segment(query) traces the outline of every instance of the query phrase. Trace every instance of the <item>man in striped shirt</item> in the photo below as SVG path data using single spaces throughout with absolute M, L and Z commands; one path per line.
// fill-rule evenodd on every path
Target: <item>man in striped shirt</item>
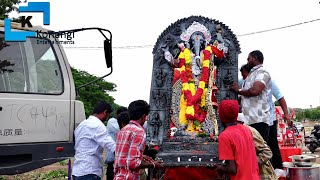
M 114 171 L 115 173 L 114 180 L 140 180 L 140 169 L 151 167 L 155 168 L 161 167 L 160 163 L 147 156 L 144 156 L 143 153 L 145 148 L 146 140 L 146 134 L 144 130 L 143 125 L 146 120 L 150 110 L 148 103 L 142 100 L 138 100 L 130 103 L 128 109 L 130 120 L 129 124 L 127 125 L 118 132 L 116 140 L 115 161 L 115 167 Z

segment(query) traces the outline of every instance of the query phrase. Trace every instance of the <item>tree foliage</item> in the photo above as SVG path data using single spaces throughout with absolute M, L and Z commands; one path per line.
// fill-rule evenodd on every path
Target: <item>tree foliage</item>
M 17 9 L 16 5 L 19 3 L 19 0 L 0 0 L 0 19 L 3 19 L 8 18 L 8 14 L 13 11 L 16 11 Z
M 115 84 L 102 79 L 92 84 L 82 88 L 78 91 L 79 98 L 78 99 L 84 103 L 86 116 L 88 116 L 93 113 L 92 112 L 96 103 L 100 101 L 100 100 L 104 100 L 108 102 L 112 105 L 113 109 L 116 110 L 119 106 L 114 102 L 114 98 L 107 93 L 116 91 L 116 84 Z M 88 72 L 71 68 L 76 88 L 80 86 L 96 79 L 97 79 L 97 77 L 88 73 Z
M 315 120 L 315 121 L 320 119 L 320 107 L 316 107 L 318 108 L 302 109 L 297 109 L 296 112 L 296 119 L 299 120 L 309 119 L 310 120 Z

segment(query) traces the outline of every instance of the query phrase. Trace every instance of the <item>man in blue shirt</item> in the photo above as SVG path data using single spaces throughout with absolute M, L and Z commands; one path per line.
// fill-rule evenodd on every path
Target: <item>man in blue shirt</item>
M 268 95 L 268 102 L 270 106 L 270 122 L 269 124 L 270 128 L 269 137 L 267 143 L 271 150 L 273 154 L 271 161 L 274 168 L 275 169 L 283 169 L 281 156 L 278 144 L 277 135 L 277 123 L 275 111 L 275 105 L 272 100 L 272 95 L 279 102 L 282 109 L 284 113 L 284 119 L 287 123 L 289 126 L 290 122 L 290 117 L 288 111 L 287 105 L 283 95 L 282 94 L 279 89 L 274 80 L 270 80 L 272 84 L 271 91 Z M 243 78 L 242 80 L 239 80 L 239 86 L 242 87 L 241 85 L 243 85 L 248 74 L 249 74 L 250 70 L 249 66 L 246 64 L 241 67 L 240 71 Z
M 117 119 L 120 113 L 128 111 L 129 110 L 125 107 L 121 107 L 123 106 L 119 107 L 116 113 L 117 113 L 116 118 L 111 118 L 109 119 L 106 127 L 107 129 L 108 134 L 111 136 L 114 141 L 116 141 L 116 135 L 119 131 L 120 130 L 119 125 Z M 106 154 L 106 158 L 105 162 L 107 165 L 106 175 L 108 180 L 110 179 L 113 180 L 114 176 L 114 165 L 113 167 L 114 161 L 114 153 L 112 152 L 107 151 Z

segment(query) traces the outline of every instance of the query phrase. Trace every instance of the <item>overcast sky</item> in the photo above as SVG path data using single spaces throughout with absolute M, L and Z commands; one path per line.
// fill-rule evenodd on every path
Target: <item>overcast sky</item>
M 56 31 L 84 27 L 98 27 L 109 29 L 113 35 L 113 56 L 114 72 L 104 79 L 117 85 L 117 92 L 111 94 L 117 103 L 126 107 L 132 100 L 141 99 L 149 101 L 152 65 L 153 61 L 152 50 L 159 36 L 170 24 L 175 22 L 179 19 L 195 15 L 199 15 L 220 21 L 227 25 L 237 35 L 295 24 L 320 18 L 320 7 L 319 0 L 240 0 L 223 0 L 219 1 L 211 0 L 192 1 L 188 0 L 182 1 L 169 1 L 165 0 L 159 1 L 134 1 L 130 0 L 114 1 L 104 1 L 92 0 L 88 1 L 64 0 L 51 0 L 51 19 L 50 26 L 45 27 Z M 263 51 L 265 58 L 265 66 L 271 74 L 273 80 L 275 80 L 283 93 L 289 107 L 297 107 L 306 108 L 320 106 L 320 83 L 319 79 L 320 53 L 319 49 L 320 37 L 320 20 L 315 22 L 289 28 L 258 34 L 238 37 L 242 53 L 239 56 L 239 66 L 245 63 L 248 53 L 257 49 Z M 109 72 L 105 66 L 103 49 L 89 49 L 73 48 L 88 46 L 95 47 L 103 45 L 103 37 L 97 32 L 76 33 L 75 45 L 64 46 L 70 65 L 78 69 L 85 70 L 94 75 L 101 76 Z M 32 20 L 33 25 L 42 25 L 42 15 L 36 14 Z M 152 45 L 142 48 L 127 48 L 127 46 L 143 46 Z

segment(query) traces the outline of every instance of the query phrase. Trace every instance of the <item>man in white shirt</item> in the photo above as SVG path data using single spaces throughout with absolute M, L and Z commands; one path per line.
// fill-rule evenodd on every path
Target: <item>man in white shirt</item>
M 112 138 L 107 132 L 107 130 L 103 122 L 105 122 L 112 111 L 111 105 L 104 101 L 100 101 L 95 107 L 92 115 L 88 119 L 81 122 L 74 132 L 75 138 L 75 159 L 72 171 L 73 180 L 101 180 L 103 174 L 103 170 L 102 157 L 103 149 L 106 148 L 110 152 L 115 152 L 115 142 Z

